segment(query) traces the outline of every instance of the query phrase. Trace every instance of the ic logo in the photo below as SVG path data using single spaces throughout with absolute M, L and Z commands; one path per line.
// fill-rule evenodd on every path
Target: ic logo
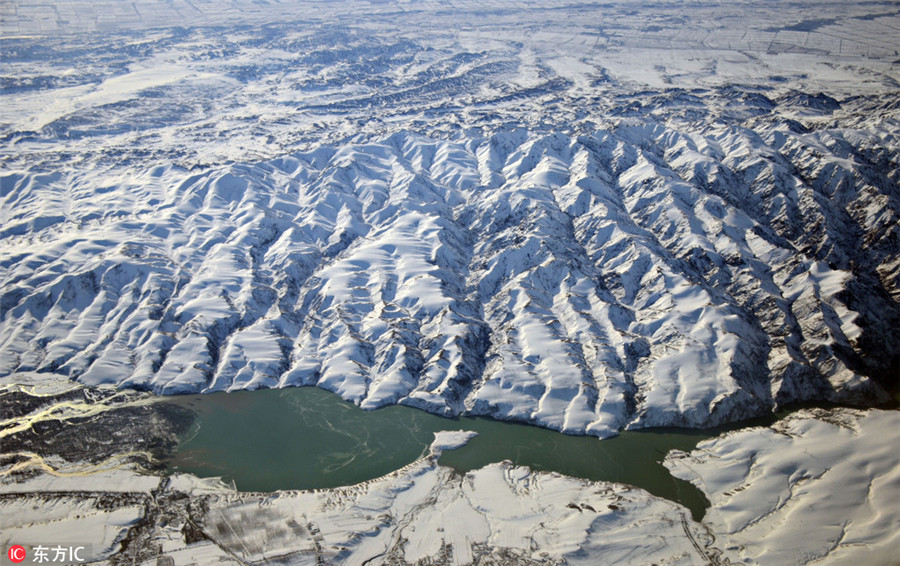
M 19 545 L 14 545 L 9 548 L 7 554 L 10 561 L 14 563 L 20 563 L 24 561 L 26 557 L 26 552 L 25 548 Z

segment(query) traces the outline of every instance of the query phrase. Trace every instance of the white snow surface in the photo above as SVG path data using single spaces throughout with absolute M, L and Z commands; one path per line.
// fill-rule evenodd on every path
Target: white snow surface
M 79 381 L 175 393 L 317 385 L 369 409 L 399 402 L 443 414 L 484 414 L 604 437 L 629 426 L 708 426 L 764 413 L 779 404 L 814 399 L 867 403 L 883 400 L 900 360 L 900 204 L 896 45 L 900 45 L 900 19 L 892 2 L 798 2 L 773 10 L 757 3 L 583 4 L 576 2 L 291 2 L 266 7 L 248 0 L 122 4 L 19 0 L 3 5 L 0 109 L 0 375 L 57 372 Z
M 702 443 L 690 454 L 670 453 L 664 462 L 674 475 L 690 481 L 705 492 L 712 505 L 703 521 L 716 535 L 717 544 L 734 563 L 768 565 L 821 564 L 896 565 L 900 544 L 900 468 L 896 443 L 900 411 L 815 410 L 800 411 L 768 428 L 743 429 Z
M 477 436 L 478 432 L 468 431 L 442 431 L 435 433 L 435 439 L 429 447 L 429 454 L 438 458 L 445 450 L 452 450 L 466 445 L 473 437 Z
M 276 496 L 210 498 L 207 527 L 220 545 L 240 549 L 241 559 L 255 561 L 267 556 L 314 556 L 317 547 L 335 552 L 325 560 L 344 564 L 387 563 L 412 564 L 432 562 L 461 565 L 479 563 L 530 564 L 549 559 L 574 564 L 594 564 L 601 555 L 609 564 L 701 564 L 708 554 L 717 552 L 706 547 L 712 538 L 697 524 L 690 521 L 682 507 L 620 484 L 596 483 L 497 463 L 459 477 L 449 470 L 420 461 L 397 474 L 359 486 L 322 493 L 281 493 Z M 245 519 L 262 507 L 265 520 L 295 516 L 302 529 L 279 532 Z M 242 525 L 240 538 L 236 537 L 228 525 Z M 691 545 L 691 536 L 698 544 L 699 552 Z
M 19 497 L 0 500 L 0 542 L 77 540 L 90 545 L 91 560 L 111 560 L 155 564 L 159 556 L 168 556 L 178 564 L 201 563 L 245 564 L 265 561 L 298 564 L 531 564 L 565 561 L 569 564 L 595 564 L 600 555 L 610 564 L 704 564 L 719 554 L 710 535 L 680 506 L 626 485 L 592 482 L 549 473 L 538 473 L 506 463 L 494 464 L 461 476 L 427 457 L 384 477 L 349 487 L 306 492 L 238 493 L 181 475 L 152 494 L 141 491 L 124 493 L 103 491 L 99 483 L 93 492 L 80 492 L 64 478 L 56 478 L 53 493 L 22 492 Z M 190 519 L 195 529 L 202 529 L 204 539 L 186 544 L 182 528 L 187 520 L 185 494 L 190 494 Z M 130 548 L 122 548 L 127 529 L 140 521 L 143 526 L 128 535 Z M 115 484 L 134 483 L 124 469 Z M 145 510 L 163 508 L 150 518 Z M 106 499 L 106 507 L 93 502 Z M 145 546 L 152 554 L 140 554 Z
M 807 399 L 878 400 L 884 393 L 863 371 L 873 344 L 891 345 L 896 333 L 873 334 L 887 323 L 898 305 L 872 281 L 850 271 L 853 265 L 883 266 L 894 258 L 892 244 L 861 250 L 860 234 L 889 237 L 897 229 L 867 223 L 873 202 L 893 202 L 895 189 L 867 184 L 854 168 L 831 168 L 832 153 L 790 161 L 780 152 L 822 146 L 823 135 L 772 131 L 771 146 L 749 129 L 730 128 L 701 136 L 646 123 L 574 137 L 509 132 L 462 142 L 438 141 L 403 132 L 377 142 L 316 149 L 261 163 L 231 165 L 192 174 L 169 164 L 100 185 L 92 173 L 9 174 L 3 206 L 5 225 L 0 258 L 4 312 L 0 324 L 0 372 L 58 372 L 92 385 L 111 384 L 171 393 L 318 385 L 368 408 L 399 402 L 446 414 L 475 413 L 531 422 L 561 430 L 607 436 L 626 426 L 709 425 L 759 414 L 782 402 Z M 822 174 L 859 189 L 823 199 Z M 826 134 L 833 141 L 849 135 L 836 130 Z M 894 148 L 888 136 L 871 138 Z M 871 297 L 852 296 L 869 288 Z

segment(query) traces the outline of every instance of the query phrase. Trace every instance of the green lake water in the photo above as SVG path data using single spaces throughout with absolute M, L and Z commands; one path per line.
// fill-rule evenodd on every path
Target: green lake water
M 535 469 L 599 481 L 612 481 L 633 485 L 686 506 L 699 521 L 709 504 L 701 492 L 688 482 L 674 478 L 660 463 L 669 449 L 692 450 L 699 441 L 710 437 L 710 433 L 678 429 L 625 432 L 612 439 L 567 435 L 533 426 L 473 417 L 449 419 L 408 407 L 391 406 L 371 411 L 363 410 L 320 388 L 294 388 L 183 396 L 167 400 L 192 409 L 198 417 L 190 433 L 185 436 L 169 465 L 171 470 L 188 472 L 203 477 L 219 476 L 232 480 L 240 491 L 326 488 L 349 485 L 382 476 L 416 460 L 426 452 L 438 430 L 471 430 L 479 434 L 464 447 L 443 453 L 438 462 L 462 473 L 504 460 Z

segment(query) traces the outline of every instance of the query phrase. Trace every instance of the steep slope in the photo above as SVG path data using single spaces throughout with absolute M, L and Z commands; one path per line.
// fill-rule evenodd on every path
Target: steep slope
M 401 133 L 364 142 L 321 146 L 268 161 L 233 164 L 193 173 L 168 164 L 127 174 L 7 172 L 2 179 L 0 262 L 0 372 L 54 371 L 90 384 L 112 383 L 165 393 L 318 385 L 368 408 L 399 402 L 450 415 L 465 411 L 540 424 L 554 429 L 605 436 L 627 426 L 707 426 L 756 415 L 786 402 L 819 399 L 856 403 L 879 402 L 896 382 L 900 344 L 900 200 L 896 124 L 889 118 L 863 127 L 799 128 L 789 120 L 762 119 L 753 125 L 681 129 L 650 120 L 628 119 L 575 136 L 512 130 L 452 141 Z

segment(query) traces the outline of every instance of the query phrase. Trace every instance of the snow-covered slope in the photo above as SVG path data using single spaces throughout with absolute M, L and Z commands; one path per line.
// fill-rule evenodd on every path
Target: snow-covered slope
M 703 522 L 716 534 L 717 544 L 734 563 L 762 565 L 815 564 L 841 564 L 896 565 L 900 531 L 896 505 L 900 484 L 896 445 L 888 439 L 895 438 L 900 418 L 898 411 L 858 411 L 844 410 L 803 410 L 768 428 L 755 428 L 730 433 L 700 444 L 691 454 L 670 454 L 665 462 L 675 475 L 692 481 L 707 494 L 712 505 Z
M 868 403 L 884 396 L 874 378 L 887 375 L 898 351 L 898 229 L 897 142 L 888 131 L 832 128 L 798 133 L 781 124 L 755 130 L 735 127 L 698 134 L 652 123 L 637 122 L 574 137 L 511 131 L 455 143 L 401 133 L 376 142 L 322 147 L 259 163 L 243 163 L 192 173 L 165 164 L 101 185 L 89 174 L 10 173 L 3 177 L 1 372 L 55 371 L 91 384 L 112 383 L 170 393 L 316 384 L 366 407 L 401 402 L 448 414 L 471 412 L 534 422 L 557 429 L 603 435 L 625 426 L 708 425 L 758 414 L 778 403 L 817 398 Z

